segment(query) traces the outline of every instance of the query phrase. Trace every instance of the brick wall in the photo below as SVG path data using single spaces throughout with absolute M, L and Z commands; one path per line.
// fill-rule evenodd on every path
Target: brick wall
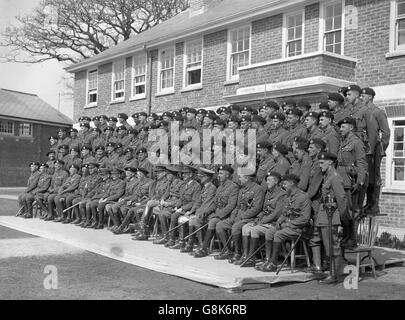
M 316 3 L 305 7 L 305 24 L 304 28 L 305 28 L 304 48 L 304 52 L 307 53 L 318 51 L 319 33 L 319 27 L 320 7 L 320 3 Z
M 38 124 L 33 124 L 33 137 L 31 138 L 12 136 L 6 136 L 0 135 L 0 148 L 3 152 L 0 152 L 0 166 L 2 169 L 0 172 L 0 187 L 20 187 L 25 186 L 30 173 L 28 165 L 31 162 L 36 161 L 43 162 L 47 160 L 46 154 L 49 150 L 49 141 L 48 139 L 50 135 L 55 135 L 59 126 L 55 126 Z M 18 122 L 15 122 L 15 128 L 18 128 Z

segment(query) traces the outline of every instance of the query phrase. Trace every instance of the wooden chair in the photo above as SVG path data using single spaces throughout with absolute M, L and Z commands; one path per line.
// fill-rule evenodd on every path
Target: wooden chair
M 292 240 L 291 243 L 291 247 L 295 246 L 291 253 L 290 261 L 291 267 L 291 272 L 294 272 L 296 267 L 296 260 L 299 259 L 305 259 L 307 264 L 308 269 L 309 268 L 311 264 L 310 265 L 310 260 L 307 245 L 304 239 L 300 239 L 298 243 L 296 245 L 296 240 Z M 296 251 L 300 245 L 304 252 L 304 254 L 296 254 Z
M 372 254 L 374 249 L 374 246 L 378 232 L 379 227 L 379 223 L 372 217 L 367 217 L 362 220 L 359 224 L 357 232 L 358 239 L 359 243 L 357 248 L 351 249 L 345 249 L 341 252 L 344 258 L 345 253 L 356 254 L 356 262 L 357 274 L 360 275 L 360 269 L 365 272 L 365 267 L 371 267 L 374 278 L 377 279 L 375 268 L 375 264 L 374 259 Z M 368 259 L 368 263 L 363 263 L 364 259 Z M 361 258 L 362 253 L 366 255 Z

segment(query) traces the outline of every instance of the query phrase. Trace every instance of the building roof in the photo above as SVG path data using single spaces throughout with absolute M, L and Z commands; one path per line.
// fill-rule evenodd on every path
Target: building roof
M 72 120 L 38 97 L 37 95 L 15 91 L 0 88 L 0 116 L 4 116 L 9 117 L 44 122 L 62 125 L 72 125 Z
M 200 35 L 217 30 L 223 29 L 224 26 L 253 18 L 264 17 L 270 13 L 273 14 L 281 13 L 284 8 L 300 3 L 312 1 L 300 0 L 225 0 L 208 7 L 204 12 L 198 14 L 198 11 L 186 10 L 171 18 L 104 51 L 99 54 L 84 60 L 65 69 L 70 72 L 76 72 L 91 66 L 110 61 L 121 56 L 126 56 L 137 51 L 152 49 L 160 45 L 187 38 L 193 35 Z

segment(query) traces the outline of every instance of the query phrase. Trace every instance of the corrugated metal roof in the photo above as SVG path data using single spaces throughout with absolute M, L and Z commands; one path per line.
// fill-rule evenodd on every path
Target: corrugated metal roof
M 152 46 L 165 41 L 178 37 L 186 37 L 191 33 L 203 31 L 208 27 L 212 26 L 214 29 L 216 25 L 225 25 L 233 19 L 237 17 L 244 17 L 253 14 L 260 14 L 265 9 L 282 7 L 296 3 L 305 2 L 305 0 L 283 0 L 225 0 L 209 8 L 201 14 L 193 15 L 190 10 L 186 10 L 154 27 L 134 36 L 99 54 L 68 67 L 66 70 L 72 72 L 80 70 L 90 63 L 96 64 L 109 58 L 115 57 L 120 54 L 124 55 L 141 49 L 145 46 Z
M 36 95 L 15 91 L 0 88 L 0 116 L 4 116 L 46 122 L 58 124 L 71 125 L 72 121 L 71 119 L 55 109 Z

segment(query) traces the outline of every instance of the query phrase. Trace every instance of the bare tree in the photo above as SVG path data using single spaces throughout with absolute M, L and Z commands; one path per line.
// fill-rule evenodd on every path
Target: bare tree
M 188 0 L 42 0 L 39 5 L 31 14 L 17 17 L 18 25 L 9 26 L 1 34 L 0 46 L 8 47 L 7 57 L 2 57 L 9 61 L 27 63 L 36 63 L 54 59 L 60 62 L 74 63 L 99 53 L 118 43 L 144 31 L 179 13 L 188 7 Z

